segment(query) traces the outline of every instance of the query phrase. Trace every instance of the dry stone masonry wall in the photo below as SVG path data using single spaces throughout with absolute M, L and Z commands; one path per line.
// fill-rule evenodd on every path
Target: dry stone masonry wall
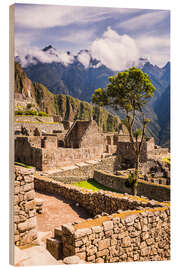
M 15 169 L 14 192 L 14 239 L 15 245 L 20 246 L 31 244 L 37 240 L 36 219 L 36 204 L 35 200 L 34 181 L 34 169 L 27 169 L 22 167 L 16 166 Z
M 128 195 L 120 194 L 108 191 L 104 191 L 102 190 L 98 192 L 94 192 L 86 189 L 80 188 L 70 185 L 64 184 L 60 182 L 41 176 L 35 175 L 34 181 L 35 183 L 35 190 L 42 192 L 46 192 L 54 194 L 61 194 L 65 198 L 72 200 L 79 203 L 83 207 L 89 211 L 94 216 L 103 212 L 110 214 L 114 213 L 120 209 L 123 210 L 127 210 L 131 209 L 132 210 L 137 209 L 141 207 L 148 207 L 152 208 L 157 207 L 162 207 L 161 203 L 140 198 Z
M 62 225 L 62 227 L 55 230 L 56 232 L 55 236 L 59 239 L 56 243 L 62 244 L 62 255 L 63 257 L 75 255 L 86 261 L 95 263 L 106 262 L 144 261 L 163 260 L 170 260 L 170 213 L 169 208 L 156 209 L 143 211 L 134 211 L 134 213 L 128 213 L 116 214 L 106 217 L 106 219 L 99 218 L 85 223 L 73 225 L 72 224 Z
M 98 170 L 94 170 L 94 180 L 99 183 L 107 187 L 119 192 L 132 194 L 132 190 L 126 186 L 126 182 L 129 178 L 126 176 L 118 176 L 111 173 L 106 172 Z M 144 196 L 154 200 L 163 201 L 170 201 L 170 186 L 152 183 L 151 183 L 147 181 L 139 180 L 137 190 L 138 188 L 138 196 Z

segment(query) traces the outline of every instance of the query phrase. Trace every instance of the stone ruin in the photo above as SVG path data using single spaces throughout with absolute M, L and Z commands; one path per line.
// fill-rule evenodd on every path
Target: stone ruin
M 46 244 L 47 249 L 57 260 L 61 260 L 65 263 L 80 263 L 84 262 L 89 263 L 158 260 L 170 260 L 170 211 L 169 207 L 170 193 L 170 187 L 161 185 L 171 183 L 158 182 L 158 184 L 152 179 L 170 179 L 169 168 L 162 162 L 162 158 L 169 155 L 168 149 L 155 146 L 153 138 L 147 138 L 143 146 L 140 159 L 141 165 L 142 177 L 149 181 L 140 181 L 141 195 L 149 198 L 131 196 L 129 190 L 125 188 L 126 177 L 122 176 L 124 168 L 127 175 L 127 169 L 133 169 L 135 159 L 128 136 L 122 133 L 101 133 L 95 121 L 83 121 L 77 120 L 73 123 L 68 123 L 64 121 L 60 123 L 48 118 L 44 121 L 40 118 L 34 118 L 34 121 L 24 121 L 19 116 L 15 124 L 15 161 L 36 167 L 37 171 L 34 175 L 31 169 L 17 167 L 15 171 L 15 197 L 14 240 L 16 245 L 21 246 L 33 243 L 37 244 L 38 234 L 36 226 L 36 213 L 42 213 L 42 202 L 36 202 L 34 190 L 52 194 L 60 194 L 65 198 L 73 200 L 92 214 L 93 218 L 80 223 L 65 224 L 55 229 L 53 238 L 48 238 Z M 80 174 L 92 176 L 102 184 L 110 188 L 120 188 L 124 194 L 106 191 L 93 192 L 69 185 L 40 175 L 40 171 L 48 171 L 55 168 L 60 168 L 71 165 L 70 170 L 62 171 L 62 176 L 75 174 L 76 176 Z M 110 170 L 112 175 L 106 171 Z
M 107 157 L 107 156 L 116 155 L 120 156 L 121 169 L 125 169 L 133 167 L 135 162 L 135 155 L 132 150 L 128 135 L 120 133 L 104 133 L 100 132 L 96 123 L 94 120 L 87 121 L 77 120 L 73 123 L 66 123 L 69 121 L 55 122 L 48 116 L 45 123 L 38 117 L 34 117 L 33 121 L 20 121 L 21 117 L 20 116 L 16 119 L 15 126 L 15 160 L 26 164 L 34 166 L 39 170 L 48 170 L 52 168 L 56 168 L 89 160 L 96 160 Z M 155 146 L 153 137 L 145 140 L 141 154 L 140 161 L 143 163 L 151 159 L 155 160 L 160 159 L 169 155 L 167 148 L 158 148 Z
M 36 224 L 36 215 L 37 209 L 34 194 L 34 187 L 36 191 L 48 193 L 55 195 L 61 194 L 65 198 L 70 199 L 77 202 L 91 213 L 93 217 L 87 220 L 70 224 L 65 224 L 54 229 L 54 237 L 46 239 L 46 248 L 57 261 L 62 260 L 64 264 L 79 263 L 99 263 L 139 261 L 170 260 L 170 212 L 169 203 L 165 202 L 160 202 L 138 197 L 106 191 L 94 192 L 58 182 L 38 175 L 33 175 L 32 169 L 21 168 L 17 166 L 15 170 L 15 194 L 14 207 L 15 211 L 14 224 L 15 229 L 14 234 L 14 240 L 16 245 L 21 246 L 33 244 L 37 244 L 38 240 L 38 234 Z

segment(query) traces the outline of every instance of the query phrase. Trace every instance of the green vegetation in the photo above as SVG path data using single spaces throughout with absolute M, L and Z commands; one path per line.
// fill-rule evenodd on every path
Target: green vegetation
M 33 167 L 19 162 L 15 162 L 15 165 L 27 168 L 33 168 Z
M 49 116 L 46 112 L 42 112 L 42 111 L 37 114 L 40 116 L 48 117 Z
M 38 113 L 36 110 L 28 110 L 24 111 L 18 110 L 16 112 L 15 110 L 15 115 L 19 115 L 34 116 L 39 116 L 48 117 L 49 115 L 47 113 L 43 112 L 42 111 Z
M 150 121 L 150 119 L 146 118 L 144 113 L 143 108 L 153 96 L 156 89 L 152 84 L 147 74 L 141 70 L 134 67 L 123 72 L 119 72 L 117 75 L 109 77 L 109 83 L 106 88 L 98 88 L 92 96 L 92 102 L 100 106 L 109 106 L 118 111 L 122 110 L 125 114 L 125 118 L 122 123 L 126 126 L 131 144 L 136 157 L 135 167 L 135 171 L 133 175 L 130 175 L 131 180 L 130 181 L 132 186 L 133 194 L 137 195 L 138 176 L 139 170 L 139 162 L 141 150 L 144 142 L 145 137 L 145 133 L 147 125 Z M 141 120 L 142 126 L 142 130 L 138 129 L 135 130 L 135 126 L 134 126 L 137 115 L 139 115 Z
M 15 111 L 15 115 L 22 115 L 33 116 L 37 116 L 38 114 L 39 113 L 35 110 L 29 110 L 23 111 L 17 110 L 19 111 Z
M 88 179 L 87 181 L 82 181 L 73 183 L 73 185 L 84 188 L 94 191 L 105 190 L 109 191 L 113 191 L 115 190 L 106 187 L 96 182 L 96 181 L 92 179 Z
M 117 131 L 121 122 L 119 117 L 112 114 L 103 108 L 89 104 L 88 102 L 82 101 L 78 99 L 68 95 L 60 94 L 54 94 L 49 91 L 45 86 L 40 83 L 32 83 L 28 78 L 26 74 L 22 68 L 21 68 L 20 64 L 16 63 L 15 66 L 15 94 L 22 94 L 22 88 L 24 94 L 28 97 L 29 89 L 34 100 L 34 104 L 32 107 L 29 102 L 28 109 L 28 114 L 20 111 L 20 107 L 15 113 L 17 115 L 35 115 L 31 113 L 31 111 L 33 106 L 37 108 L 42 112 L 49 115 L 60 115 L 62 118 L 62 120 L 74 121 L 75 120 L 89 120 L 92 118 L 96 121 L 101 130 L 105 132 L 113 132 Z
M 171 163 L 171 161 L 169 157 L 165 158 L 162 158 L 162 161 L 170 165 Z

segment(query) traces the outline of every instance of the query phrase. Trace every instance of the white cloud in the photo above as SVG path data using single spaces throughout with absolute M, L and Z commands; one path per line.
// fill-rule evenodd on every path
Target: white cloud
M 168 35 L 166 36 L 160 36 L 156 37 L 152 36 L 146 36 L 144 35 L 137 38 L 136 41 L 138 47 L 141 52 L 141 56 L 142 55 L 148 56 L 149 59 L 152 64 L 155 64 L 159 66 L 160 67 L 164 66 L 170 58 L 170 40 Z
M 97 22 L 103 20 L 108 17 L 112 16 L 112 13 L 116 13 L 119 11 L 111 8 L 95 8 L 71 6 L 49 5 L 23 5 L 17 4 L 15 10 L 15 25 L 30 28 L 43 28 L 68 25 L 74 23 L 80 23 Z M 119 10 L 120 13 L 124 13 L 126 12 L 120 9 Z M 127 11 L 128 14 L 131 11 Z
M 103 38 L 97 39 L 92 43 L 91 48 L 91 52 L 93 57 L 100 61 L 109 68 L 116 71 L 125 69 L 130 67 L 136 64 L 138 60 L 139 56 L 139 52 L 136 43 L 132 38 L 127 35 L 120 35 L 109 27 L 108 27 L 107 31 L 105 31 L 102 37 Z
M 159 23 L 169 15 L 169 11 L 165 11 L 166 10 L 162 11 L 155 11 L 134 17 L 116 25 L 116 27 L 122 28 L 128 30 L 132 30 L 145 29 L 153 26 Z
M 78 53 L 78 57 L 77 57 L 80 63 L 81 62 L 84 66 L 86 68 L 90 67 L 89 66 L 90 60 L 91 58 L 88 52 L 85 51 L 81 52 L 79 55 Z
M 41 50 L 37 48 L 28 49 L 24 49 L 20 48 L 22 49 L 16 51 L 16 55 L 14 56 L 19 56 L 21 61 L 22 67 L 25 67 L 29 65 L 30 64 L 36 64 L 37 62 L 37 60 L 43 63 L 48 63 L 57 62 L 62 63 L 66 66 L 73 62 L 74 61 L 74 57 L 73 56 L 66 53 L 63 53 L 56 50 L 51 50 L 48 52 L 47 50 L 46 52 Z

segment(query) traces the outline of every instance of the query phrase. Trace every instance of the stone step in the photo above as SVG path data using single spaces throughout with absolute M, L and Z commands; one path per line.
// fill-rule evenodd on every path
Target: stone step
M 46 248 L 55 259 L 58 260 L 62 259 L 62 242 L 60 240 L 53 238 L 47 238 L 46 243 Z

